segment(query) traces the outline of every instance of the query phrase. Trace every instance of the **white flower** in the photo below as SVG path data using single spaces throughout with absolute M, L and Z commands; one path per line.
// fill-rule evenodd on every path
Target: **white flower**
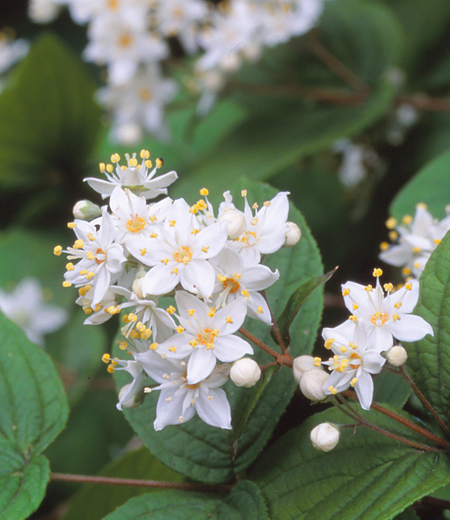
M 272 325 L 271 313 L 264 297 L 258 292 L 267 288 L 278 280 L 279 276 L 278 270 L 272 272 L 268 267 L 259 264 L 246 266 L 241 256 L 235 251 L 227 247 L 225 247 L 214 260 L 217 264 L 218 275 L 212 298 L 218 308 L 238 298 L 245 298 L 247 306 L 247 312 L 250 317 L 261 320 L 268 325 Z
M 315 427 L 310 433 L 310 437 L 313 447 L 321 451 L 327 452 L 332 450 L 338 444 L 340 435 L 339 430 L 333 424 L 329 423 L 322 423 Z
M 68 318 L 66 310 L 60 307 L 46 303 L 40 282 L 34 278 L 26 278 L 17 284 L 13 292 L 8 293 L 0 290 L 0 309 L 6 316 L 23 330 L 29 340 L 41 346 L 44 344 L 44 335 L 55 331 L 64 325 Z
M 198 223 L 184 199 L 177 199 L 173 204 L 163 226 L 150 238 L 143 238 L 139 243 L 131 242 L 126 246 L 132 255 L 144 264 L 152 267 L 144 277 L 142 289 L 145 294 L 158 295 L 170 293 L 179 282 L 185 290 L 199 294 L 205 298 L 209 298 L 214 288 L 215 276 L 214 269 L 208 260 L 218 254 L 225 245 L 227 239 L 226 225 L 222 223 L 217 223 L 200 230 Z
M 113 314 L 110 309 L 115 309 L 116 301 L 116 296 L 112 290 L 108 289 L 101 300 L 93 307 L 93 303 L 94 291 L 92 285 L 89 284 L 79 288 L 79 296 L 76 301 L 78 305 L 82 306 L 83 310 L 89 317 L 83 323 L 87 325 L 96 325 L 104 323 L 111 318 Z
M 122 246 L 114 242 L 116 234 L 112 218 L 107 212 L 106 208 L 102 208 L 102 218 L 91 222 L 76 220 L 72 226 L 77 237 L 73 247 L 69 247 L 65 252 L 69 254 L 68 260 L 80 260 L 77 264 L 67 263 L 66 268 L 65 279 L 67 283 L 79 287 L 91 284 L 94 289 L 92 304 L 93 309 L 104 297 L 111 283 L 115 281 L 122 269 L 122 264 L 126 261 Z M 61 254 L 61 249 L 55 248 L 55 254 Z M 98 231 L 95 224 L 101 224 Z
M 107 181 L 95 178 L 85 178 L 84 181 L 88 182 L 89 186 L 99 193 L 105 198 L 111 195 L 114 189 L 118 186 L 132 190 L 134 192 L 139 192 L 140 196 L 146 199 L 152 199 L 162 194 L 167 194 L 167 187 L 177 179 L 177 175 L 174 170 L 158 177 L 153 178 L 157 170 L 161 167 L 163 163 L 161 159 L 156 159 L 154 168 L 149 158 L 151 154 L 146 150 L 141 150 L 140 155 L 143 163 L 139 164 L 135 154 L 125 154 L 127 161 L 127 167 L 122 167 L 119 163 L 120 157 L 115 153 L 111 158 L 113 163 L 117 163 L 115 170 L 111 164 L 106 165 L 102 163 L 99 170 L 107 176 Z
M 15 63 L 25 57 L 29 49 L 29 44 L 25 39 L 20 39 L 13 41 L 8 32 L 5 30 L 0 31 L 0 74 L 6 71 Z
M 161 430 L 168 425 L 177 425 L 188 421 L 197 413 L 201 420 L 210 425 L 226 429 L 231 429 L 231 410 L 225 393 L 220 387 L 228 381 L 229 365 L 217 366 L 207 378 L 195 384 L 189 384 L 186 375 L 186 362 L 182 360 L 166 359 L 151 350 L 136 356 L 142 363 L 149 376 L 160 384 L 151 391 L 162 390 L 157 405 L 157 415 L 154 425 L 155 430 Z
M 382 273 L 381 269 L 374 269 L 374 275 L 378 279 L 375 289 L 371 285 L 363 286 L 352 282 L 348 282 L 342 286 L 345 305 L 352 313 L 351 320 L 361 322 L 365 328 L 375 348 L 380 352 L 387 350 L 393 346 L 393 336 L 399 340 L 408 342 L 420 340 L 427 334 L 433 335 L 432 327 L 422 318 L 411 314 L 416 306 L 419 295 L 419 282 L 415 280 L 409 281 L 400 289 L 392 293 L 393 288 L 392 284 L 385 284 L 386 296 L 379 282 L 379 277 Z
M 233 334 L 241 327 L 246 315 L 246 305 L 244 300 L 237 300 L 217 311 L 198 298 L 184 291 L 178 291 L 175 297 L 177 303 L 180 325 L 177 334 L 158 346 L 158 352 L 166 354 L 168 358 L 180 359 L 189 357 L 187 364 L 187 378 L 189 384 L 195 384 L 208 377 L 215 367 L 217 360 L 224 362 L 233 362 L 248 354 L 253 354 L 253 349 L 246 341 Z
M 245 263 L 250 264 L 259 263 L 262 254 L 268 254 L 276 252 L 284 245 L 286 238 L 286 234 L 290 228 L 286 221 L 288 216 L 289 208 L 289 203 L 287 198 L 288 192 L 280 192 L 270 201 L 266 201 L 261 209 L 257 210 L 258 206 L 256 203 L 252 206 L 256 213 L 253 214 L 246 197 L 246 191 L 244 190 L 243 195 L 245 198 L 245 207 L 244 214 L 246 222 L 246 230 L 237 240 L 230 242 L 230 246 L 237 250 L 242 256 Z
M 248 358 L 243 358 L 236 361 L 231 368 L 230 373 L 230 377 L 236 386 L 249 388 L 255 385 L 259 380 L 261 376 L 261 370 L 257 362 L 252 359 Z
M 373 382 L 371 374 L 378 374 L 386 361 L 377 350 L 372 348 L 364 327 L 360 323 L 355 324 L 348 320 L 339 326 L 332 329 L 328 328 L 323 329 L 322 335 L 325 340 L 325 347 L 332 350 L 334 356 L 327 361 L 323 362 L 332 372 L 323 386 L 323 393 L 333 395 L 354 386 L 362 408 L 366 410 L 370 409 L 373 396 Z M 308 371 L 301 381 L 310 373 Z

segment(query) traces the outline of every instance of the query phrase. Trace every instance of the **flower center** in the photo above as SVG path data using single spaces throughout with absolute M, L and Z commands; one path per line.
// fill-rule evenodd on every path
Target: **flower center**
M 96 251 L 96 255 L 105 255 L 106 258 L 106 255 L 105 252 L 100 248 L 99 247 Z M 105 259 L 105 258 L 102 259 L 95 258 L 95 262 L 99 265 L 106 260 Z
M 361 363 L 361 358 L 357 353 L 353 352 L 350 356 L 350 360 L 355 361 L 356 361 L 357 364 L 350 363 L 349 367 L 350 366 L 353 369 L 357 369 L 360 367 Z M 358 361 L 359 359 L 359 363 Z
M 126 225 L 127 229 L 132 233 L 136 233 L 141 231 L 146 226 L 146 222 L 143 218 L 138 216 L 137 214 L 130 219 L 128 221 Z
M 174 258 L 177 262 L 182 263 L 186 265 L 191 261 L 192 257 L 192 252 L 190 248 L 186 246 L 182 246 L 182 247 L 174 252 Z
M 228 293 L 235 293 L 239 290 L 240 286 L 239 282 L 235 279 L 231 278 L 226 278 L 223 282 L 223 287 L 224 289 L 228 289 Z
M 250 246 L 255 244 L 257 240 L 257 236 L 255 232 L 247 231 L 245 231 L 240 239 L 241 242 L 249 246 Z
M 374 326 L 381 326 L 385 324 L 389 319 L 389 315 L 383 312 L 377 312 L 372 315 L 371 322 Z
M 205 346 L 208 350 L 214 348 L 213 343 L 219 332 L 217 329 L 211 330 L 213 329 L 208 328 L 201 330 L 198 334 L 196 340 L 197 338 L 198 344 L 199 343 Z

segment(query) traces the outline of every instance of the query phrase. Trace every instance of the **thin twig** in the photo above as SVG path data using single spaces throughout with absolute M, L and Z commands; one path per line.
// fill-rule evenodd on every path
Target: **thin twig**
M 255 344 L 256 345 L 268 353 L 273 357 L 278 360 L 280 354 L 275 351 L 263 342 L 254 336 L 249 332 L 241 327 L 239 330 L 240 333 Z
M 204 484 L 186 483 L 166 482 L 149 480 L 129 479 L 109 477 L 85 475 L 80 475 L 56 473 L 50 472 L 50 479 L 57 481 L 103 484 L 111 485 L 132 486 L 171 489 L 175 489 L 187 491 L 193 491 L 219 493 L 228 493 L 232 490 L 232 486 L 219 484 Z
M 443 421 L 436 411 L 429 402 L 416 385 L 409 375 L 405 367 L 402 366 L 398 368 L 400 374 L 411 387 L 417 396 L 423 404 L 430 412 L 435 418 L 439 424 L 446 433 L 448 435 L 450 435 L 450 431 L 446 424 Z
M 272 311 L 265 291 L 263 290 L 261 293 L 266 302 L 271 316 L 272 326 L 273 333 L 274 333 L 278 343 L 283 353 L 283 354 L 287 354 L 287 346 L 286 346 L 281 334 L 277 323 L 275 319 Z

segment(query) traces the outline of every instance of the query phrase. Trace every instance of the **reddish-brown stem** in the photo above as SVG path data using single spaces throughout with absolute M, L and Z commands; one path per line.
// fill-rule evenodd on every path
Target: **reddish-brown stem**
M 375 403 L 372 403 L 371 408 L 391 418 L 409 428 L 419 434 L 427 438 L 431 441 L 435 443 L 444 449 L 450 446 L 450 442 L 447 441 L 439 437 L 425 429 L 419 426 L 390 410 L 379 405 Z M 348 390 L 341 393 L 342 394 L 356 401 L 359 401 L 355 393 Z
M 171 489 L 175 489 L 187 491 L 212 492 L 215 493 L 228 493 L 232 490 L 232 486 L 217 484 L 204 484 L 186 483 L 166 482 L 149 480 L 129 479 L 108 477 L 84 475 L 80 475 L 56 473 L 50 473 L 50 477 L 52 480 L 73 482 L 101 484 L 144 487 Z
M 430 412 L 435 418 L 444 431 L 450 436 L 450 430 L 440 417 L 432 406 L 416 385 L 409 375 L 405 366 L 399 367 L 399 372 L 406 382 L 410 385 L 414 392 L 423 404 Z
M 265 291 L 261 291 L 261 293 L 264 298 L 266 302 L 271 316 L 271 320 L 273 324 L 272 327 L 273 333 L 274 333 L 277 340 L 278 344 L 281 348 L 283 354 L 287 354 L 287 347 L 281 335 L 279 328 L 269 304 Z
M 310 38 L 308 47 L 316 56 L 323 63 L 334 73 L 344 81 L 349 86 L 358 91 L 369 91 L 369 86 L 364 81 L 346 66 L 327 49 L 317 38 L 313 33 Z
M 269 354 L 276 359 L 277 363 L 282 366 L 287 366 L 292 368 L 293 364 L 293 358 L 288 354 L 280 354 L 275 351 L 267 345 L 247 331 L 241 327 L 238 331 L 244 336 Z

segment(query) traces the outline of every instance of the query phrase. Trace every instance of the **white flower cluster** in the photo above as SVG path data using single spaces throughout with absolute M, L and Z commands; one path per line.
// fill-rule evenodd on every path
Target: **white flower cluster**
M 450 207 L 446 208 L 447 216 L 441 220 L 434 219 L 428 210 L 425 204 L 419 203 L 416 207 L 416 211 L 414 217 L 410 215 L 405 215 L 402 220 L 402 224 L 398 224 L 395 218 L 389 218 L 386 223 L 387 228 L 390 229 L 389 238 L 393 241 L 397 241 L 395 245 L 390 245 L 386 242 L 381 243 L 380 247 L 381 251 L 379 258 L 383 261 L 391 265 L 402 267 L 402 274 L 406 277 L 419 278 L 431 254 L 446 234 L 450 229 Z
M 226 74 L 239 68 L 244 59 L 257 59 L 264 46 L 274 46 L 306 32 L 314 26 L 322 12 L 324 0 L 284 0 L 270 1 L 248 0 L 226 0 L 215 6 L 205 0 L 34 0 L 30 1 L 29 16 L 36 22 L 47 23 L 56 17 L 61 7 L 67 6 L 75 23 L 88 25 L 88 44 L 84 52 L 85 59 L 108 69 L 108 85 L 98 93 L 100 102 L 113 112 L 113 136 L 119 141 L 131 143 L 141 139 L 142 130 L 164 137 L 167 133 L 164 117 L 165 106 L 173 100 L 179 89 L 177 82 L 163 75 L 162 65 L 170 55 L 169 42 L 175 38 L 186 55 L 194 55 L 204 51 L 196 63 L 191 87 L 200 94 L 199 112 L 206 112 L 211 106 L 225 82 Z
M 385 284 L 383 289 L 378 281 L 382 273 L 381 269 L 375 269 L 373 274 L 377 281 L 376 286 L 369 285 L 363 286 L 353 282 L 348 282 L 342 286 L 345 305 L 352 314 L 345 322 L 334 328 L 324 328 L 322 334 L 325 341 L 325 347 L 334 353 L 327 362 L 315 357 L 311 362 L 304 361 L 298 362 L 297 375 L 300 381 L 300 388 L 306 396 L 314 400 L 320 400 L 353 387 L 357 395 L 362 408 L 368 410 L 372 402 L 374 385 L 372 375 L 380 373 L 387 359 L 381 354 L 390 351 L 394 344 L 394 339 L 410 342 L 420 340 L 427 334 L 433 335 L 433 328 L 422 318 L 412 314 L 419 298 L 419 282 L 415 280 L 408 281 L 401 289 L 394 292 L 393 284 Z M 396 349 L 391 357 L 387 356 L 396 367 L 407 359 L 403 349 Z M 327 366 L 331 374 L 326 377 L 319 368 L 321 364 Z
M 206 188 L 199 191 L 204 198 L 191 206 L 183 199 L 173 200 L 167 197 L 153 203 L 148 200 L 166 192 L 166 187 L 176 179 L 176 173 L 172 172 L 154 178 L 157 169 L 163 165 L 159 158 L 154 169 L 147 150 L 142 150 L 140 165 L 135 155 L 126 155 L 127 165 L 121 167 L 117 153 L 111 157 L 111 164 L 100 164 L 100 170 L 107 176 L 107 181 L 91 178 L 85 180 L 105 198 L 109 196 L 109 206 L 101 207 L 101 215 L 91 221 L 75 219 L 69 226 L 76 234 L 75 244 L 63 251 L 60 245 L 54 249 L 55 254 L 68 253 L 64 285 L 79 288 L 78 303 L 88 315 L 85 324 L 101 324 L 124 309 L 121 348 L 131 354 L 131 359 L 125 360 L 103 356 L 110 372 L 119 369 L 128 371 L 134 380 L 120 391 L 118 408 L 134 407 L 142 401 L 148 375 L 159 385 L 152 390 L 161 390 L 154 427 L 159 430 L 170 424 L 178 424 L 189 420 L 196 412 L 206 424 L 231 429 L 230 409 L 224 390 L 220 388 L 228 379 L 232 363 L 253 352 L 252 347 L 236 334 L 247 316 L 271 325 L 271 313 L 261 291 L 273 284 L 280 275 L 260 263 L 262 255 L 273 253 L 292 241 L 292 226 L 287 221 L 289 205 L 286 191 L 279 193 L 259 209 L 256 203 L 250 208 L 244 191 L 244 212 L 236 208 L 228 191 L 215 216 Z M 234 367 L 232 378 L 239 386 L 250 386 L 258 380 L 260 372 L 252 363 L 244 362 Z M 162 296 L 174 297 L 174 305 L 161 309 L 159 301 Z

